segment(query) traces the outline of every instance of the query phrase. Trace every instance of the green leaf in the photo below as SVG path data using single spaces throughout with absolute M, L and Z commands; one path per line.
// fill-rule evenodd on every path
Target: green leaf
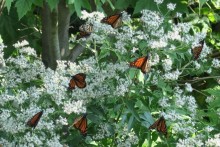
M 116 9 L 115 8 L 111 1 L 112 0 L 107 0 L 112 10 Z
M 129 110 L 135 118 L 139 121 L 140 121 L 139 115 L 138 114 L 134 108 L 134 102 L 132 101 L 125 101 L 126 105 L 127 106 Z
M 59 2 L 59 0 L 47 0 L 49 6 L 51 11 L 55 8 L 56 8 Z
M 9 13 L 11 6 L 11 2 L 12 4 L 13 0 L 6 0 L 5 3 L 6 8 L 7 7 Z
M 31 11 L 31 7 L 33 2 L 32 0 L 18 0 L 15 5 L 16 6 L 19 19 L 20 20 L 30 9 Z
M 135 116 L 131 115 L 128 122 L 128 130 L 130 131 L 131 130 L 134 123 L 134 117 Z
M 37 6 L 42 7 L 43 7 L 43 0 L 34 0 L 33 3 L 34 4 Z
M 155 10 L 156 9 L 156 5 L 155 5 L 154 1 L 148 0 L 139 0 L 136 4 L 135 6 L 134 13 L 135 14 L 140 12 L 141 10 L 146 9 L 151 10 Z
M 91 11 L 91 5 L 88 0 L 82 0 L 82 7 L 87 9 Z
M 199 0 L 200 6 L 201 9 L 202 7 L 207 1 L 208 0 L 206 0 Z
M 74 5 L 77 15 L 77 16 L 81 16 L 81 7 L 82 5 L 81 0 L 76 0 L 78 1 L 75 1 Z
M 115 8 L 120 9 L 125 9 L 130 5 L 131 1 L 132 0 L 117 0 L 115 4 Z
M 207 89 L 203 91 L 210 93 L 209 94 L 215 97 L 220 99 L 220 86 L 215 86 L 217 87 Z
M 67 3 L 70 4 L 74 4 L 75 0 L 68 0 Z

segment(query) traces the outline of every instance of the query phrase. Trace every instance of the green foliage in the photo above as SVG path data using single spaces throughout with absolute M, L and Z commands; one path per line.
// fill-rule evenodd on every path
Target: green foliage
M 17 0 L 15 5 L 17 9 L 18 17 L 20 19 L 29 11 L 31 10 L 33 1 L 31 0 Z

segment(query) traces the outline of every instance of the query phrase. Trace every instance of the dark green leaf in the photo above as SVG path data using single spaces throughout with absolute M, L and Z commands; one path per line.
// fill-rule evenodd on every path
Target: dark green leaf
M 31 0 L 18 0 L 15 5 L 16 6 L 19 19 L 21 19 L 31 8 L 33 1 Z
M 6 0 L 5 3 L 6 8 L 7 7 L 9 13 L 11 6 L 11 2 L 12 4 L 13 0 Z

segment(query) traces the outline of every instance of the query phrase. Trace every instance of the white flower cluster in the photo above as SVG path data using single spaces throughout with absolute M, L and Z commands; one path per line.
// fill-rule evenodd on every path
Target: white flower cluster
M 110 137 L 111 136 L 111 132 L 109 130 L 110 128 L 108 124 L 106 123 L 102 123 L 104 124 L 100 124 L 99 127 L 96 132 L 97 132 L 93 137 L 94 140 L 99 140 L 103 139 L 107 137 Z
M 220 144 L 220 134 L 216 134 L 216 136 L 215 134 L 213 138 L 209 138 L 208 141 L 206 141 L 205 145 L 209 147 L 218 147 Z
M 220 61 L 217 59 L 213 59 L 212 62 L 212 66 L 215 68 L 219 68 L 220 66 Z
M 169 80 L 177 80 L 179 77 L 181 73 L 178 69 L 175 71 L 174 71 L 167 73 L 164 74 L 164 79 Z
M 121 130 L 121 128 L 117 128 L 117 127 L 121 127 L 117 125 L 116 124 L 116 129 L 118 134 L 117 137 L 116 141 L 117 143 L 117 147 L 130 147 L 134 145 L 137 145 L 139 140 L 137 136 L 135 134 L 133 130 L 128 131 L 128 129 L 126 125 L 124 127 L 123 126 Z
M 141 12 L 142 14 L 141 20 L 145 23 L 144 24 L 149 31 L 152 30 L 157 30 L 161 24 L 162 24 L 164 20 L 163 17 L 161 17 L 159 13 L 148 10 L 144 10 Z
M 173 64 L 171 59 L 169 58 L 167 58 L 161 61 L 164 63 L 162 64 L 164 69 L 166 72 L 171 70 L 172 68 L 172 64 Z

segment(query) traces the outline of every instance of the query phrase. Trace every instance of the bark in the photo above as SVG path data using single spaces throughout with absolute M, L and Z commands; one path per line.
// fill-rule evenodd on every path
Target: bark
M 70 18 L 71 14 L 70 11 L 66 4 L 65 0 L 61 0 L 58 7 L 59 14 L 58 15 L 58 25 L 59 23 L 58 27 L 59 41 L 60 52 L 61 54 L 61 59 L 66 59 L 70 52 L 69 47 L 69 33 L 68 35 L 69 29 Z
M 44 6 L 42 9 L 42 50 L 42 61 L 44 62 L 45 66 L 55 70 L 57 65 L 56 60 L 60 60 L 61 59 L 60 54 L 59 42 L 58 31 L 58 13 L 56 8 L 51 12 L 49 7 L 47 3 L 45 2 L 44 1 Z
M 42 60 L 44 64 L 47 67 L 45 68 L 50 67 L 50 62 L 51 56 L 50 52 L 53 52 L 49 50 L 51 50 L 50 36 L 50 32 L 49 34 L 51 27 L 50 29 L 51 20 L 49 7 L 47 3 L 45 2 L 44 1 L 44 5 L 42 9 L 42 17 L 41 15 L 42 19 Z
M 83 42 L 82 45 L 79 44 L 74 47 L 71 51 L 68 59 L 70 60 L 68 61 L 75 62 L 76 58 L 84 51 L 85 47 L 84 48 L 85 42 Z

